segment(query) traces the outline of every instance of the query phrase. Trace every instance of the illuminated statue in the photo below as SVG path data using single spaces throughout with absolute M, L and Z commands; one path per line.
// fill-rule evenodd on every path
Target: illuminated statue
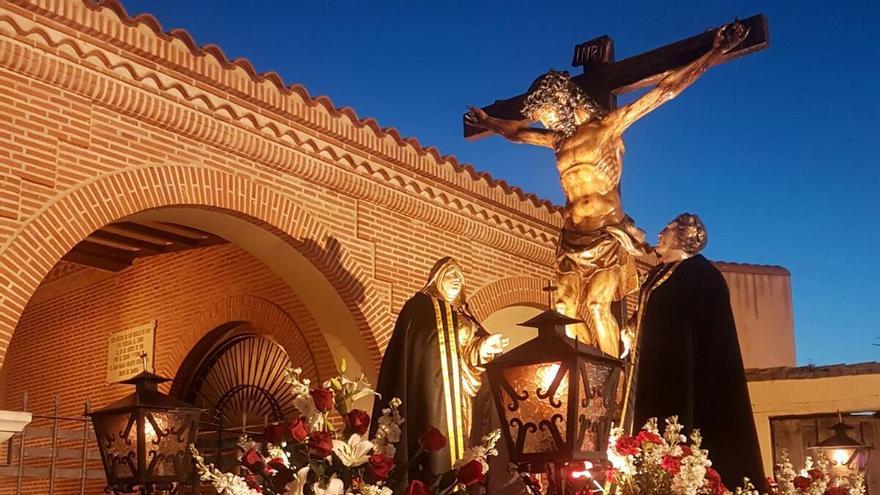
M 632 256 L 645 253 L 644 234 L 623 211 L 619 189 L 624 148 L 622 135 L 629 126 L 678 94 L 691 84 L 707 69 L 721 60 L 723 54 L 739 45 L 747 35 L 747 30 L 737 22 L 718 30 L 711 49 L 704 55 L 683 67 L 670 71 L 655 87 L 636 101 L 605 114 L 564 72 L 551 71 L 537 80 L 526 97 L 523 113 L 527 120 L 514 121 L 491 117 L 481 109 L 472 107 L 466 116 L 467 124 L 495 132 L 514 142 L 547 147 L 555 151 L 562 187 L 566 197 L 566 214 L 557 252 L 556 310 L 571 317 L 578 317 L 579 307 L 585 303 L 591 317 L 595 338 L 581 324 L 575 331 L 579 339 L 586 342 L 597 342 L 602 351 L 615 356 L 620 355 L 620 338 L 618 326 L 610 307 L 612 302 L 625 296 L 630 280 L 623 277 L 634 275 Z M 530 127 L 530 121 L 539 120 L 545 129 Z
M 376 401 L 373 417 L 377 419 L 389 400 L 396 397 L 402 400 L 401 413 L 406 419 L 396 455 L 398 465 L 413 464 L 407 462 L 419 449 L 419 438 L 430 427 L 436 427 L 448 437 L 448 446 L 440 451 L 423 453 L 428 457 L 424 464 L 435 473 L 447 472 L 456 460 L 460 459 L 467 445 L 472 419 L 472 400 L 480 387 L 484 364 L 495 357 L 507 344 L 507 339 L 499 334 L 490 335 L 473 316 L 467 305 L 462 270 L 454 259 L 446 257 L 436 262 L 423 289 L 406 302 L 400 312 L 382 362 L 376 391 L 382 396 Z
M 707 244 L 707 234 L 703 223 L 696 215 L 684 213 L 673 220 L 661 232 L 656 250 L 661 262 L 649 272 L 640 292 L 638 312 L 630 324 L 637 344 L 629 355 L 635 371 L 627 376 L 627 402 L 624 408 L 623 424 L 631 431 L 640 427 L 650 418 L 677 415 L 680 423 L 688 428 L 699 428 L 704 438 L 702 447 L 709 450 L 715 468 L 729 486 L 740 485 L 745 475 L 760 489 L 764 479 L 759 447 L 735 323 L 730 303 L 728 288 L 722 275 L 714 265 L 699 253 Z

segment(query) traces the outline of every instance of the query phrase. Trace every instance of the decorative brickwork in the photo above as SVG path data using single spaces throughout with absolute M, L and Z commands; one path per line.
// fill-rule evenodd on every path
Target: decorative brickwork
M 483 287 L 470 297 L 470 303 L 474 309 L 475 316 L 481 319 L 485 318 L 497 311 L 515 305 L 532 306 L 537 308 L 546 309 L 548 305 L 547 293 L 542 290 L 546 282 L 536 278 L 516 277 L 510 277 L 493 282 Z
M 327 97 L 311 98 L 301 86 L 285 86 L 275 74 L 256 74 L 246 61 L 230 62 L 216 46 L 199 47 L 183 30 L 167 33 L 149 16 L 130 18 L 116 1 L 11 0 L 0 7 L 0 366 L 24 309 L 43 280 L 69 248 L 103 225 L 149 209 L 168 207 L 208 208 L 258 225 L 301 253 L 332 286 L 354 319 L 372 361 L 360 364 L 375 369 L 400 305 L 422 284 L 432 261 L 447 254 L 461 260 L 472 290 L 503 280 L 522 280 L 536 286 L 550 275 L 556 234 L 561 221 L 558 208 L 401 136 L 393 129 L 382 129 L 372 119 L 361 119 L 350 109 L 336 109 Z M 538 295 L 500 285 L 501 297 L 475 295 L 475 310 L 488 313 L 477 304 L 534 303 Z M 195 331 L 171 354 L 178 364 Z M 318 367 L 332 366 L 314 350 Z

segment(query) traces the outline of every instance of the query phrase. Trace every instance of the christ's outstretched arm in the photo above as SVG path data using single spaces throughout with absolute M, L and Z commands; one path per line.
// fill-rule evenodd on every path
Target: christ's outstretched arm
M 540 146 L 555 149 L 560 136 L 557 132 L 547 129 L 532 128 L 528 120 L 519 121 L 500 119 L 489 116 L 482 109 L 470 106 L 465 118 L 468 124 L 475 127 L 490 130 L 513 142 Z
M 717 31 L 713 46 L 706 54 L 686 65 L 669 73 L 652 89 L 639 99 L 613 112 L 605 119 L 621 133 L 632 124 L 649 113 L 678 95 L 695 81 L 710 67 L 716 64 L 723 55 L 737 46 L 746 38 L 748 31 L 742 24 L 736 22 L 724 26 Z

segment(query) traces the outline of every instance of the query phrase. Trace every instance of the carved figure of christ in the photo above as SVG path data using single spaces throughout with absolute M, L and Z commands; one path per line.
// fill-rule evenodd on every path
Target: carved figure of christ
M 483 109 L 471 107 L 465 118 L 466 126 L 496 133 L 511 141 L 554 149 L 561 182 L 566 198 L 565 221 L 557 253 L 556 310 L 568 316 L 578 318 L 581 307 L 585 306 L 592 322 L 592 330 L 582 325 L 572 325 L 571 335 L 585 342 L 596 343 L 604 352 L 616 356 L 621 355 L 619 326 L 611 310 L 612 302 L 623 297 L 619 290 L 624 267 L 633 263 L 631 255 L 645 254 L 647 248 L 642 233 L 624 213 L 619 192 L 619 182 L 622 170 L 623 134 L 630 125 L 679 94 L 710 67 L 724 61 L 749 35 L 751 29 L 738 22 L 710 32 L 711 45 L 697 57 L 685 64 L 666 71 L 654 88 L 630 104 L 617 108 L 611 90 L 606 91 L 603 103 L 595 102 L 563 72 L 551 71 L 537 80 L 527 94 Z M 486 112 L 494 107 L 503 109 L 518 101 L 524 115 L 518 119 L 497 118 Z M 766 29 L 762 16 L 757 16 L 763 33 L 760 37 L 766 46 Z M 531 127 L 532 120 L 540 121 L 544 128 Z M 641 82 L 630 82 L 630 87 L 638 86 Z

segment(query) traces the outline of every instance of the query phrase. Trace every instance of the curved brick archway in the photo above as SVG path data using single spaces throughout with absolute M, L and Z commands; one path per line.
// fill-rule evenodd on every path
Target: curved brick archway
M 124 217 L 147 210 L 178 206 L 218 209 L 226 213 L 242 218 L 278 236 L 302 254 L 323 276 L 338 294 L 352 316 L 372 362 L 363 362 L 364 366 L 375 367 L 381 356 L 375 337 L 376 332 L 388 326 L 389 315 L 378 299 L 365 271 L 339 241 L 312 214 L 292 200 L 289 193 L 284 194 L 246 177 L 203 166 L 173 165 L 152 165 L 129 168 L 112 173 L 99 175 L 49 200 L 0 246 L 0 367 L 3 362 L 17 322 L 29 299 L 51 268 L 76 244 L 98 228 Z
M 188 325 L 186 331 L 173 336 L 173 344 L 167 346 L 168 352 L 157 360 L 158 370 L 162 375 L 175 377 L 172 389 L 185 385 L 179 379 L 187 380 L 199 365 L 202 356 L 194 356 L 194 351 L 206 336 L 222 326 L 232 323 L 250 323 L 249 327 L 272 339 L 283 347 L 290 357 L 292 363 L 303 368 L 306 375 L 324 379 L 332 375 L 335 370 L 335 364 L 330 348 L 321 335 L 309 335 L 301 326 L 316 328 L 314 321 L 301 322 L 302 326 L 286 312 L 271 301 L 255 296 L 241 295 L 223 298 L 211 305 L 198 311 Z M 159 345 L 160 350 L 167 347 Z
M 514 305 L 527 306 L 544 309 L 547 305 L 547 295 L 542 289 L 546 282 L 540 279 L 528 277 L 510 277 L 497 280 L 480 288 L 469 299 L 470 305 L 476 316 L 481 320 L 498 311 Z

